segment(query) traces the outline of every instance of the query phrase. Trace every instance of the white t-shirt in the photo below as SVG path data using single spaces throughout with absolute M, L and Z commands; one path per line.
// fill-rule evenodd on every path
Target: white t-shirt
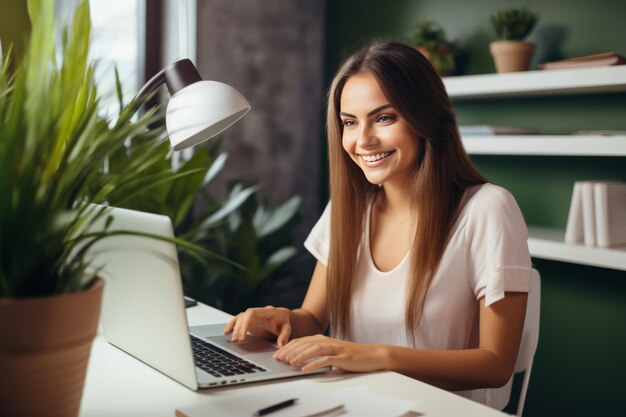
M 465 349 L 478 347 L 479 306 L 478 300 L 484 296 L 486 307 L 503 298 L 506 292 L 529 292 L 530 284 L 531 262 L 527 242 L 527 229 L 521 212 L 513 196 L 506 190 L 491 183 L 471 187 L 467 192 L 466 203 L 460 214 L 436 272 L 430 283 L 420 323 L 415 329 L 414 345 L 408 342 L 405 324 L 405 294 L 409 268 L 409 252 L 395 268 L 386 272 L 379 271 L 372 260 L 369 240 L 370 221 L 365 222 L 364 234 L 359 248 L 355 287 L 352 298 L 349 329 L 346 339 L 359 343 L 384 344 L 429 349 Z M 323 264 L 327 266 L 330 244 L 330 203 L 304 243 L 305 247 Z M 490 405 L 490 396 L 487 389 L 459 392 L 458 393 L 479 402 Z M 372 205 L 367 210 L 368 220 Z

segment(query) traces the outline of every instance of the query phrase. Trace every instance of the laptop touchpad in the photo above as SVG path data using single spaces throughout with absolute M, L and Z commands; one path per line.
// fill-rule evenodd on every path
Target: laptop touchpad
M 234 342 L 230 341 L 231 335 L 227 335 L 225 336 L 216 336 L 205 338 L 216 344 L 224 347 L 240 354 L 247 354 L 269 352 L 273 352 L 278 349 L 271 343 L 263 339 L 247 336 L 244 341 Z

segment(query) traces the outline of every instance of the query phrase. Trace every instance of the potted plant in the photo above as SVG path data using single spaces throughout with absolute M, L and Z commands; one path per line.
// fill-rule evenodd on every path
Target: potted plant
M 491 16 L 491 22 L 499 40 L 495 41 L 490 44 L 490 51 L 494 59 L 496 67 L 498 73 L 504 73 L 528 70 L 531 59 L 535 49 L 535 44 L 523 41 L 536 25 L 538 19 L 538 15 L 525 7 L 520 8 L 511 8 L 499 11 Z
M 135 121 L 133 117 L 140 103 L 136 102 L 120 106 L 119 114 L 109 120 L 101 116 L 99 110 L 101 97 L 96 86 L 93 64 L 89 63 L 90 20 L 88 0 L 81 1 L 75 11 L 71 28 L 64 28 L 60 51 L 55 47 L 54 2 L 46 0 L 28 0 L 28 7 L 32 28 L 25 54 L 19 62 L 11 63 L 10 53 L 6 53 L 0 69 L 0 235 L 0 416 L 74 416 L 78 413 L 91 342 L 96 334 L 104 281 L 88 270 L 87 248 L 98 240 L 121 232 L 89 231 L 88 225 L 107 213 L 86 202 L 107 202 L 113 205 L 156 184 L 194 172 L 158 172 L 139 178 L 137 173 L 156 164 L 161 156 L 147 151 L 135 157 L 112 175 L 107 175 L 108 156 L 124 148 L 126 142 L 138 139 L 155 149 L 166 139 L 163 128 L 153 128 L 153 123 L 161 118 L 150 109 Z M 118 95 L 121 98 L 121 87 L 117 79 Z
M 300 260 L 292 243 L 293 227 L 297 221 L 297 212 L 301 199 L 296 195 L 275 208 L 269 208 L 259 203 L 256 197 L 259 187 L 234 183 L 225 198 L 219 198 L 211 193 L 211 184 L 227 163 L 227 154 L 221 151 L 221 140 L 215 140 L 195 148 L 192 155 L 170 153 L 168 144 L 164 143 L 151 153 L 160 155 L 158 166 L 153 167 L 154 172 L 165 171 L 174 166 L 176 172 L 200 170 L 194 174 L 176 178 L 126 199 L 117 206 L 125 208 L 167 215 L 172 219 L 175 235 L 240 264 L 245 270 L 218 260 L 197 256 L 194 252 L 180 251 L 179 258 L 185 294 L 221 310 L 235 314 L 252 305 L 259 305 L 259 295 L 269 293 L 280 296 L 268 289 L 293 272 Z M 132 162 L 136 154 L 145 154 L 144 143 L 137 143 L 126 149 L 120 149 L 110 160 L 108 175 L 114 175 Z
M 437 23 L 433 21 L 424 21 L 416 24 L 412 40 L 413 45 L 433 64 L 440 76 L 450 75 L 454 69 L 455 64 L 454 59 L 454 47 L 452 43 L 447 40 L 445 30 Z

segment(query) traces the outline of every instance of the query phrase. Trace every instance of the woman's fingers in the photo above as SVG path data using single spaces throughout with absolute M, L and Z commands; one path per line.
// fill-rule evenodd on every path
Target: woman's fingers
M 236 321 L 233 329 L 232 334 L 231 341 L 235 342 L 238 341 L 238 337 L 241 326 L 244 313 L 239 313 L 235 318 Z
M 238 315 L 237 320 L 232 333 L 233 335 L 231 340 L 234 342 L 242 341 L 246 339 L 248 332 L 250 332 L 256 336 L 266 337 L 263 334 L 274 333 L 268 327 L 268 323 L 272 316 L 272 313 L 269 306 L 264 308 L 250 308 Z
M 274 357 L 275 358 L 288 363 L 296 356 L 300 353 L 306 350 L 310 347 L 320 345 L 318 344 L 323 343 L 324 339 L 316 336 L 310 336 L 292 340 L 282 348 L 275 352 Z
M 247 335 L 252 317 L 254 314 L 253 310 L 249 309 L 245 311 L 247 312 L 242 313 L 240 318 L 238 322 L 239 322 L 239 326 L 237 332 L 237 336 L 236 341 L 241 341 L 245 340 Z
M 333 366 L 351 372 L 368 372 L 383 369 L 380 365 L 380 360 L 384 353 L 381 347 L 370 345 L 362 345 L 335 339 L 320 335 L 316 335 L 294 339 L 274 353 L 274 358 L 295 366 L 301 366 L 302 372 L 309 372 L 327 366 Z
M 284 312 L 271 306 L 261 308 L 249 308 L 244 312 L 240 313 L 228 322 L 224 330 L 225 335 L 232 333 L 231 341 L 236 342 L 245 340 L 248 333 L 265 338 L 277 337 L 277 342 L 280 347 L 284 346 L 288 341 L 291 334 L 291 328 L 288 314 L 285 316 Z
M 277 340 L 277 344 L 279 348 L 281 348 L 287 344 L 289 340 L 289 336 L 291 335 L 291 327 L 289 323 L 285 323 L 282 327 L 278 336 Z
M 333 365 L 333 357 L 329 356 L 323 356 L 311 362 L 310 362 L 303 367 L 302 366 L 302 371 L 305 372 L 310 372 L 320 368 Z
M 233 332 L 233 330 L 237 321 L 238 316 L 235 316 L 228 322 L 224 329 L 224 334 L 227 335 Z
M 318 344 L 314 344 L 309 346 L 304 346 L 299 352 L 295 352 L 289 359 L 289 363 L 294 366 L 301 366 L 313 357 L 320 356 L 323 354 L 329 355 L 333 355 L 332 348 L 328 350 L 329 346 L 323 346 Z
M 245 340 L 249 330 L 251 330 L 249 326 L 256 327 L 254 320 L 258 320 L 257 314 L 254 312 L 258 309 L 247 309 L 246 311 L 239 314 L 238 317 L 237 324 L 233 332 L 233 341 L 236 342 Z

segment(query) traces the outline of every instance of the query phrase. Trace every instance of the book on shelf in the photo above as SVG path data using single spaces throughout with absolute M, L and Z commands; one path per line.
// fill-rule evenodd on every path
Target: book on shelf
M 459 129 L 461 136 L 481 136 L 504 135 L 535 135 L 539 134 L 539 129 L 537 128 L 516 127 L 488 125 L 460 125 Z
M 595 211 L 593 191 L 594 191 L 593 182 L 587 181 L 581 183 L 581 190 L 582 212 L 583 222 L 584 244 L 587 246 L 596 246 L 595 215 Z
M 597 246 L 604 247 L 622 246 L 626 245 L 626 183 L 621 182 L 594 183 L 594 208 L 596 219 L 596 238 Z
M 606 66 L 621 65 L 626 64 L 626 58 L 613 52 L 604 53 L 591 55 L 543 63 L 538 65 L 538 68 L 545 70 L 576 68 Z
M 609 247 L 626 246 L 626 183 L 617 181 L 578 181 L 574 184 L 565 233 L 565 242 L 572 244 L 584 242 L 585 246 Z
M 584 241 L 584 239 L 582 209 L 582 181 L 577 181 L 574 185 L 569 210 L 565 233 L 565 243 L 575 244 Z

